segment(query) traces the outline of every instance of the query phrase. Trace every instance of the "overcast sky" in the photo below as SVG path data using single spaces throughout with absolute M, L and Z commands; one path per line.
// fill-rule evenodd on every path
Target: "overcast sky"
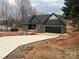
M 61 8 L 62 8 L 64 4 L 64 0 L 30 0 L 31 2 L 31 4 L 34 8 L 35 6 L 37 10 L 41 12 L 50 13 L 55 12 L 53 13 L 62 14 Z M 9 0 L 10 3 L 13 4 L 11 3 L 15 4 L 14 1 L 15 0 Z
M 52 13 L 53 12 L 58 14 L 62 14 L 61 8 L 62 8 L 64 4 L 64 0 L 31 0 L 32 6 L 36 7 L 37 9 L 38 10 L 42 12 L 47 12 Z

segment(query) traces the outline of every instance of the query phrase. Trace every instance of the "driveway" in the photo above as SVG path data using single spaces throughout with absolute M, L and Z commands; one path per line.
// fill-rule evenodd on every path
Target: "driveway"
M 34 42 L 47 39 L 52 38 L 54 38 L 60 36 L 60 34 L 40 34 L 38 35 L 34 35 L 20 36 L 10 36 L 4 37 L 0 37 L 0 59 L 2 59 L 10 53 L 19 46 L 22 45 Z

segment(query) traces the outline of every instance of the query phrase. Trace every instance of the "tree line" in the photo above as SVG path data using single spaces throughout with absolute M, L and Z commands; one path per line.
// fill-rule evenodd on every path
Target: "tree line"
M 66 5 L 62 8 L 62 9 L 64 13 L 65 17 L 65 18 L 70 19 L 72 20 L 76 27 L 76 24 L 79 29 L 79 0 L 65 0 L 64 4 Z
M 21 25 L 21 21 L 25 20 L 26 16 L 28 16 L 36 14 L 36 10 L 32 7 L 30 1 L 28 0 L 15 0 L 15 5 L 11 5 L 8 1 L 9 0 L 0 0 L 0 17 L 3 19 L 6 26 L 6 29 L 8 29 L 8 27 L 13 25 L 14 23 L 19 25 L 20 23 Z

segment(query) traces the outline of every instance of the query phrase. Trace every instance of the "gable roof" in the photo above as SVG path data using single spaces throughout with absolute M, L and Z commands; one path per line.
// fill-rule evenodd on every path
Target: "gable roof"
M 51 14 L 47 15 L 35 15 L 30 19 L 29 23 L 36 24 L 42 24 L 50 15 Z
M 35 16 L 38 17 L 41 22 L 41 25 L 44 21 L 45 23 L 46 18 L 47 20 L 50 15 L 51 14 L 49 14 L 47 15 L 39 15 Z
M 56 16 L 58 19 L 59 20 L 64 24 L 66 24 L 66 23 L 63 17 L 59 15 L 57 15 L 54 13 L 50 14 L 44 15 L 35 15 L 27 17 L 26 16 L 26 20 L 23 22 L 26 24 L 45 24 L 49 19 L 52 15 Z M 56 21 L 52 22 L 54 21 L 49 21 L 49 24 L 53 24 L 52 23 L 54 24 L 59 22 L 60 21 Z M 54 23 L 54 22 L 55 22 L 56 23 Z
M 29 16 L 29 17 L 26 16 L 25 20 L 21 20 L 24 22 L 21 23 L 25 24 L 28 24 L 30 20 L 33 16 Z
M 49 19 L 52 15 L 56 16 L 58 19 L 59 20 L 64 24 L 66 24 L 66 21 L 65 23 L 64 18 L 62 18 L 58 15 L 57 15 L 54 13 L 53 13 L 41 24 L 45 24 Z M 58 21 L 54 21 L 57 22 L 58 24 Z M 52 22 L 51 20 L 50 23 Z M 53 23 L 54 23 L 54 22 L 53 21 Z
M 66 19 L 65 21 L 64 16 L 58 15 L 57 16 L 59 19 L 60 20 L 66 25 Z
M 34 24 L 40 24 L 41 22 L 39 18 L 38 19 L 37 15 L 35 15 L 30 19 L 29 23 Z

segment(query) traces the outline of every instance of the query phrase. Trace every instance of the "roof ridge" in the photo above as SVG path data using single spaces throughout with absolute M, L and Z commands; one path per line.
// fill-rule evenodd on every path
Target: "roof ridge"
M 54 15 L 61 21 L 65 24 L 67 24 L 65 22 L 60 19 L 61 18 L 56 15 L 58 14 L 52 13 L 47 19 L 47 20 L 44 21 L 43 24 L 48 21 L 48 18 L 49 18 L 53 15 Z
M 65 25 L 66 23 L 65 22 L 61 20 L 61 18 L 57 15 L 55 13 L 56 17 L 58 17 L 60 21 L 62 21 Z
M 55 14 L 53 13 L 51 14 L 50 14 L 48 18 L 41 24 L 43 24 L 48 21 L 49 18 L 53 15 Z

